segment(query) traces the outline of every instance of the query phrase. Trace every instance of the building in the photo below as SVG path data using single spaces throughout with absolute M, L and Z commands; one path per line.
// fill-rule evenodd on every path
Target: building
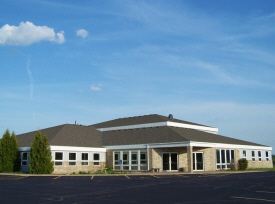
M 67 124 L 40 130 L 42 134 L 47 134 L 52 153 L 52 159 L 54 163 L 54 173 L 69 173 L 83 171 L 92 172 L 104 169 L 106 165 L 112 166 L 114 170 L 121 171 L 157 171 L 161 172 L 165 171 L 169 172 L 180 171 L 190 172 L 197 171 L 213 171 L 232 168 L 240 158 L 247 158 L 249 168 L 272 168 L 272 147 L 262 145 L 219 135 L 217 128 L 207 126 L 189 122 L 173 118 L 171 114 L 167 117 L 155 114 L 149 115 L 125 118 L 121 118 L 100 123 L 89 126 L 75 125 Z M 21 170 L 27 172 L 29 163 L 28 156 L 33 139 L 36 131 L 23 134 L 17 136 L 21 157 Z

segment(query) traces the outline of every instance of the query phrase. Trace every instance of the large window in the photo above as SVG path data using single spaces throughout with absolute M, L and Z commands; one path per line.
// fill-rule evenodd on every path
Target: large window
M 231 164 L 234 160 L 235 156 L 235 152 L 234 150 L 222 149 L 217 149 L 216 152 L 216 165 L 217 169 L 229 169 Z M 245 153 L 245 157 L 246 155 L 246 151 L 242 153 Z
M 89 164 L 88 161 L 88 153 L 82 153 L 81 157 L 82 163 L 81 161 L 81 165 L 87 166 Z
M 63 164 L 63 152 L 55 152 L 55 166 L 62 166 Z
M 69 153 L 69 165 L 72 166 L 76 165 L 76 153 Z
M 125 151 L 115 151 L 114 154 L 114 169 L 117 170 L 128 170 L 132 171 L 139 170 L 147 170 L 147 155 L 146 151 L 142 150 L 129 150 Z
M 93 165 L 100 165 L 100 154 L 98 153 L 94 153 L 94 158 L 93 156 L 94 160 Z
M 22 152 L 21 162 L 21 166 L 27 166 L 28 157 L 28 153 L 26 152 Z

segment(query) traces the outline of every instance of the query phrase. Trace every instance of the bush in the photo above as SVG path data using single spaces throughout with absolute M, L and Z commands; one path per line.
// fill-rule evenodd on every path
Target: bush
M 240 159 L 238 161 L 238 169 L 241 170 L 246 170 L 248 166 L 248 161 L 244 158 Z

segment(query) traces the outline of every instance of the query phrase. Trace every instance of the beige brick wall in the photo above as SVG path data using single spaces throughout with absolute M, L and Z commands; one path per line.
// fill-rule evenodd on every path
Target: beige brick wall
M 80 171 L 84 171 L 86 172 L 90 171 L 91 172 L 95 172 L 100 170 L 100 171 L 104 170 L 106 164 L 104 163 L 106 162 L 100 162 L 100 165 L 98 166 L 93 165 L 93 162 L 89 162 L 89 165 L 87 166 L 83 166 L 82 167 L 81 162 L 77 162 L 75 166 L 69 166 L 69 162 L 63 162 L 63 166 L 54 166 L 54 170 L 53 174 L 70 174 L 74 172 L 77 173 Z
M 216 171 L 216 149 L 214 148 L 205 148 L 197 147 L 193 147 L 193 152 L 203 152 L 204 166 L 204 171 Z
M 268 161 L 265 160 L 261 161 L 257 161 L 259 160 L 254 161 L 248 160 L 248 168 L 273 168 L 273 164 L 272 160 Z
M 150 155 L 149 159 L 150 157 L 149 165 L 150 163 L 149 169 L 152 170 L 152 168 L 159 168 L 159 169 L 161 173 L 163 168 L 162 165 L 162 153 L 167 152 L 173 152 L 178 153 L 178 168 L 187 168 L 187 151 L 186 147 L 182 147 L 178 148 L 160 148 L 150 149 L 149 153 Z

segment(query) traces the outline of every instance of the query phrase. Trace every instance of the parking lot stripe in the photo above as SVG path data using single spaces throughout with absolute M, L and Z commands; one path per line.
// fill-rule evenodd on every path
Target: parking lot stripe
M 177 175 L 179 174 L 173 174 L 180 177 L 190 177 L 185 175 L 179 175 L 181 174 Z
M 54 180 L 60 178 L 62 176 L 58 176 L 58 177 L 53 178 Z
M 18 180 L 23 179 L 29 177 L 27 176 L 23 176 L 14 180 Z
M 94 178 L 94 174 L 91 178 L 92 180 Z
M 131 179 L 126 175 L 124 176 L 129 179 Z
M 274 194 L 275 192 L 263 191 L 257 191 L 255 192 L 263 193 L 267 193 Z
M 160 177 L 153 175 L 150 176 L 157 178 L 161 178 Z
M 251 200 L 255 200 L 269 202 L 275 202 L 275 200 L 271 200 L 256 198 L 252 198 L 244 197 L 240 197 L 230 196 L 233 198 L 242 199 Z

